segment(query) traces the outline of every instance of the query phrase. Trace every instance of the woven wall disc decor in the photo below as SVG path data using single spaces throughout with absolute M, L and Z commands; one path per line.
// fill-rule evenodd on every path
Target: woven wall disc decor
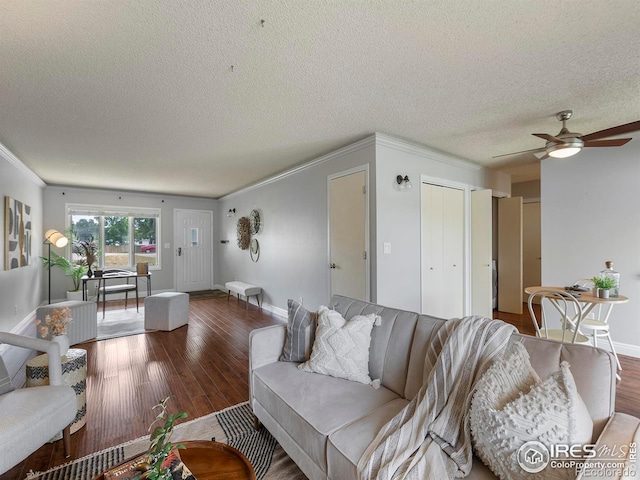
M 238 219 L 237 226 L 237 243 L 239 248 L 243 250 L 247 250 L 249 248 L 251 239 L 251 230 L 250 219 L 247 217 L 242 217 Z

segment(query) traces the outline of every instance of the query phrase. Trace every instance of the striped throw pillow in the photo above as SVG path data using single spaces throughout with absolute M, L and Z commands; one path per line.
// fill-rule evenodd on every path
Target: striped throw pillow
M 314 342 L 317 314 L 306 309 L 299 303 L 290 299 L 288 301 L 288 319 L 286 340 L 282 355 L 280 357 L 280 361 L 297 362 L 303 362 L 309 359 L 312 346 Z

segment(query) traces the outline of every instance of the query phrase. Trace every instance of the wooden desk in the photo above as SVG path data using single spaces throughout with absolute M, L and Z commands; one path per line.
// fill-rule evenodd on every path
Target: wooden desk
M 586 317 L 597 305 L 605 305 L 609 307 L 606 313 L 605 322 L 607 322 L 613 305 L 627 303 L 629 298 L 622 296 L 606 298 L 601 298 L 593 295 L 592 289 L 586 292 L 574 292 L 568 291 L 563 287 L 531 286 L 524 289 L 525 293 L 529 295 L 533 294 L 540 290 L 548 290 L 568 294 L 575 293 L 581 296 L 576 298 L 580 303 L 586 304 L 583 310 L 583 316 Z
M 256 480 L 256 476 L 252 466 L 246 457 L 238 450 L 225 444 L 211 441 L 186 441 L 181 443 L 187 448 L 179 452 L 183 462 L 198 480 Z M 94 480 L 104 480 L 104 474 L 96 476 Z

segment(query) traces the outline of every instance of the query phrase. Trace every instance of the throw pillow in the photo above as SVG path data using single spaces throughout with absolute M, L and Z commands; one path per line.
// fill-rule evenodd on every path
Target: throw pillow
M 496 361 L 477 382 L 470 412 L 470 424 L 473 444 L 477 455 L 499 478 L 512 480 L 533 478 L 540 475 L 552 478 L 575 478 L 575 470 L 553 468 L 549 465 L 534 475 L 524 470 L 518 462 L 518 453 L 521 446 L 528 442 L 537 441 L 546 447 L 559 444 L 583 444 L 591 442 L 593 423 L 586 406 L 578 393 L 568 363 L 563 361 L 559 370 L 541 381 L 530 365 L 528 352 L 522 343 L 515 343 L 502 358 Z
M 371 333 L 374 325 L 380 325 L 381 318 L 374 314 L 356 316 L 347 322 L 338 312 L 329 309 L 325 306 L 321 306 L 319 312 L 318 325 L 310 359 L 297 367 L 303 371 L 312 372 L 372 385 L 377 389 L 380 384 L 379 380 L 372 381 L 369 375 L 369 351 L 371 339 Z
M 280 357 L 280 361 L 298 362 L 303 362 L 309 359 L 312 345 L 313 345 L 317 314 L 306 309 L 299 303 L 290 299 L 288 301 L 288 320 L 286 337 L 283 352 Z
M 11 380 L 2 358 L 0 358 L 0 396 L 11 391 L 15 389 L 14 388 L 11 383 Z

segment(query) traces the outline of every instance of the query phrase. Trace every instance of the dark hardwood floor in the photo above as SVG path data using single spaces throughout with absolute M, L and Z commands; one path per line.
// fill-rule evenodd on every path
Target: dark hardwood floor
M 285 321 L 251 306 L 247 312 L 244 303 L 227 302 L 226 298 L 207 299 L 191 299 L 189 325 L 170 332 L 158 332 L 87 343 L 75 347 L 88 350 L 87 400 L 87 425 L 72 435 L 72 457 L 65 460 L 61 441 L 43 446 L 22 463 L 0 476 L 0 480 L 23 480 L 30 470 L 42 471 L 119 443 L 149 434 L 147 430 L 154 417 L 151 407 L 171 394 L 170 411 L 186 411 L 191 419 L 248 400 L 248 338 L 251 330 Z M 621 356 L 623 370 L 616 397 L 618 411 L 640 416 L 640 403 L 637 399 L 637 393 L 640 389 L 640 359 Z M 517 316 L 498 312 L 495 317 L 513 324 L 523 333 L 530 333 L 532 326 L 528 314 Z M 123 308 L 123 302 L 108 302 L 108 308 Z

